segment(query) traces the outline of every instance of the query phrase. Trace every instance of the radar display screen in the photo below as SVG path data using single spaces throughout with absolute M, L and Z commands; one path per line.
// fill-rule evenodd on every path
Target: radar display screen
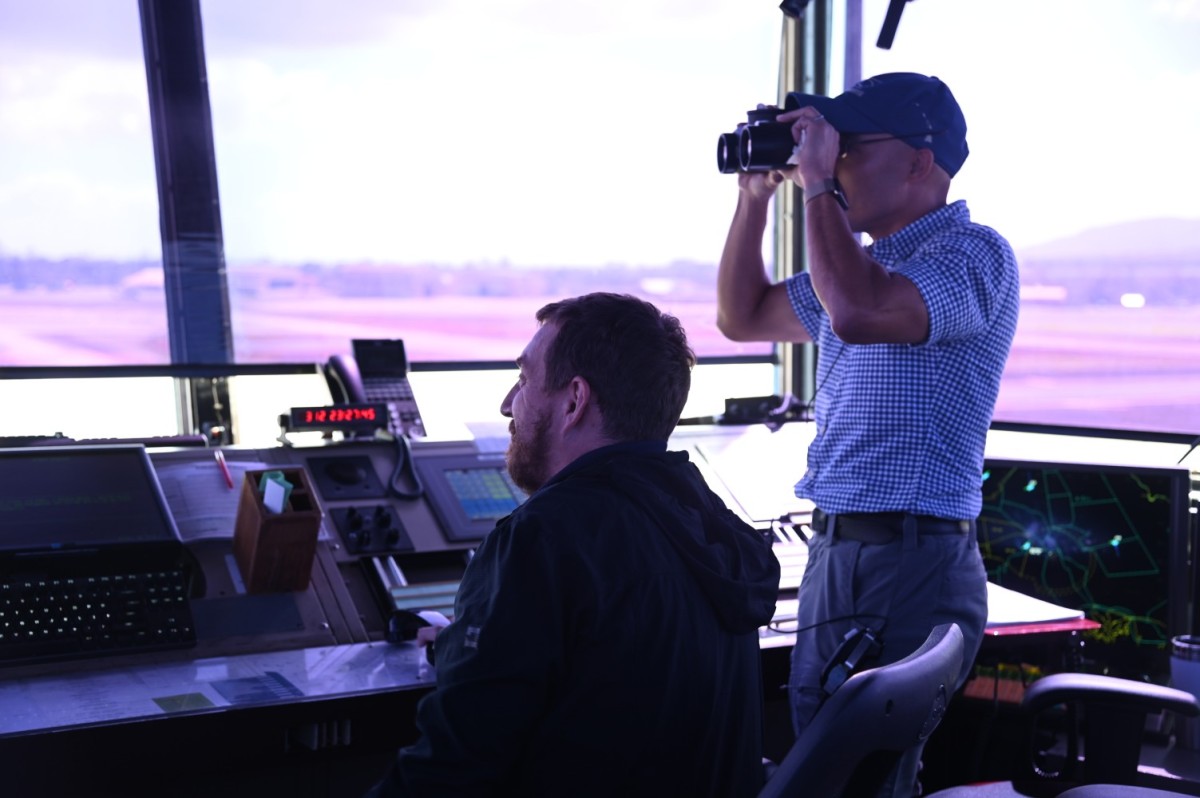
M 1083 670 L 1164 682 L 1169 672 L 1170 638 L 1186 631 L 1188 505 L 1191 474 L 1185 469 L 1128 467 L 987 460 L 982 478 L 983 507 L 978 522 L 978 538 L 989 581 L 1058 605 L 1084 611 L 1086 617 L 1102 625 L 1084 635 Z

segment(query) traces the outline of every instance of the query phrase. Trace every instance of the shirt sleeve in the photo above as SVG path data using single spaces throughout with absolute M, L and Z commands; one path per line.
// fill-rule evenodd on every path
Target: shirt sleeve
M 914 283 L 924 298 L 928 309 L 930 328 L 927 344 L 934 344 L 976 335 L 993 324 L 1001 306 L 1001 300 L 1010 290 L 1009 283 L 1016 273 L 1015 258 L 1007 244 L 997 236 L 970 231 L 931 243 L 898 271 Z
M 817 297 L 811 281 L 811 275 L 806 271 L 788 278 L 785 285 L 790 303 L 793 310 L 806 329 L 811 339 L 817 341 L 821 329 L 821 320 L 825 313 L 824 309 Z
M 498 527 L 489 534 L 464 573 L 456 601 L 455 619 L 437 638 L 437 689 L 422 700 L 416 715 L 421 741 L 401 751 L 390 779 L 394 791 L 378 793 L 409 796 L 444 795 L 475 796 L 496 795 L 508 779 L 548 701 L 548 695 L 563 664 L 563 626 L 556 601 L 546 600 L 561 590 L 554 582 L 555 571 L 539 523 L 534 519 Z

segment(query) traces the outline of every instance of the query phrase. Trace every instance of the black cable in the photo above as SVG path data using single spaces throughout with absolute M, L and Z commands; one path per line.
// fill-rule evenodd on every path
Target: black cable
M 1188 448 L 1181 457 L 1177 460 L 1177 464 L 1182 464 L 1185 459 L 1200 446 L 1200 436 L 1192 440 Z
M 824 625 L 841 621 L 857 621 L 861 619 L 872 619 L 881 621 L 886 625 L 886 616 L 870 614 L 854 614 L 830 618 L 810 625 L 802 628 L 798 627 L 796 629 L 788 630 L 779 628 L 779 621 L 772 620 L 768 624 L 768 628 L 772 631 L 783 634 L 798 634 Z M 882 632 L 883 625 L 881 625 L 879 632 Z M 794 621 L 797 619 L 790 619 Z
M 826 384 L 833 374 L 838 363 L 849 344 L 839 341 L 840 345 L 839 349 L 828 369 L 815 387 L 812 394 L 807 402 L 800 404 L 800 411 L 802 420 L 815 420 L 815 401 L 821 390 Z
M 421 498 L 424 494 L 424 487 L 419 475 L 416 470 L 414 460 L 407 437 L 402 434 L 397 434 L 393 437 L 397 445 L 397 462 L 388 484 L 389 491 L 399 499 L 409 501 Z M 415 487 L 410 491 L 404 490 L 398 487 L 397 481 L 407 473 L 408 481 Z

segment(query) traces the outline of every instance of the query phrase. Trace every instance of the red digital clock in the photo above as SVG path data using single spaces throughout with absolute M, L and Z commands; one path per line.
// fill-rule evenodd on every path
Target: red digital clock
M 321 407 L 299 407 L 291 408 L 288 429 L 292 431 L 315 430 L 361 430 L 384 429 L 388 428 L 389 412 L 387 405 L 383 403 L 350 403 Z

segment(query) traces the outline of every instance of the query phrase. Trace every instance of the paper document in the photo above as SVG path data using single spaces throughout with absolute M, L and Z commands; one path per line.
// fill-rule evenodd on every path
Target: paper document
M 219 538 L 232 539 L 242 483 L 248 470 L 259 470 L 270 467 L 263 463 L 227 461 L 227 466 L 235 487 L 229 488 L 222 471 L 211 457 L 205 457 L 199 462 L 174 462 L 156 465 L 156 473 L 182 539 L 186 543 L 202 539 Z
M 1084 612 L 1053 604 L 1001 586 L 988 581 L 988 612 L 987 627 L 1006 625 L 1021 624 L 1080 619 L 1084 617 Z

